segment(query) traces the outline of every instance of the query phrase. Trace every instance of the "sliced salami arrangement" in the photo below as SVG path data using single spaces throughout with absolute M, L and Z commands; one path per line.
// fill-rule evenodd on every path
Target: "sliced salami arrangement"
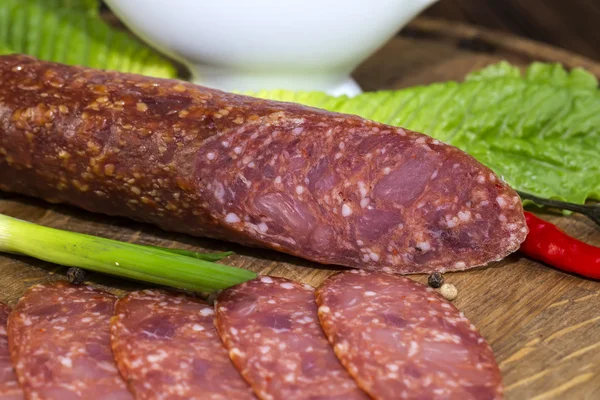
M 268 101 L 214 90 L 175 80 L 166 80 L 57 64 L 18 55 L 0 56 L 0 189 L 66 203 L 96 212 L 127 217 L 155 224 L 164 229 L 275 249 L 322 263 L 400 273 L 461 270 L 498 260 L 517 250 L 528 232 L 518 194 L 492 172 L 465 152 L 421 134 L 359 118 L 283 102 Z
M 203 301 L 182 295 L 176 295 L 156 290 L 142 290 L 128 295 L 118 301 L 114 317 L 111 322 L 111 341 L 115 359 L 123 377 L 127 382 L 136 399 L 152 399 L 173 400 L 177 399 L 228 400 L 243 400 L 255 398 L 249 386 L 232 364 L 215 328 L 214 321 L 214 309 Z
M 8 330 L 0 329 L 0 400 L 38 399 L 181 400 L 291 400 L 444 399 L 493 400 L 502 399 L 503 389 L 500 372 L 490 347 L 472 324 L 454 306 L 431 289 L 404 277 L 378 272 L 354 270 L 333 275 L 316 291 L 310 286 L 281 278 L 265 276 L 231 287 L 219 293 L 214 307 L 204 301 L 188 295 L 156 289 L 137 290 L 118 300 L 112 295 L 88 286 L 78 286 L 64 282 L 35 285 L 26 292 L 12 313 L 8 307 L 0 305 L 0 325 L 8 319 Z
M 431 289 L 404 277 L 364 271 L 352 271 L 341 273 L 330 278 L 317 290 L 318 313 L 322 326 L 338 357 L 362 389 L 376 399 L 446 399 L 489 400 L 502 398 L 503 389 L 500 372 L 491 349 L 485 340 L 476 329 L 454 306 Z
M 233 362 L 261 399 L 335 399 L 340 400 L 369 399 L 359 388 L 337 359 L 320 326 L 312 287 L 284 279 L 265 276 L 225 290 L 218 297 L 216 307 L 216 320 L 217 328 Z
M 116 299 L 113 295 L 87 286 L 77 286 L 64 282 L 35 285 L 27 291 L 8 318 L 8 333 L 10 352 L 20 384 L 28 399 L 53 399 L 57 400 L 84 399 L 99 399 L 126 400 L 132 397 L 118 371 L 110 348 L 109 323 L 114 310 Z
M 0 400 L 19 400 L 24 399 L 23 392 L 18 383 L 16 375 L 14 371 L 10 357 L 6 327 L 7 325 L 8 316 L 11 310 L 7 305 L 0 303 Z

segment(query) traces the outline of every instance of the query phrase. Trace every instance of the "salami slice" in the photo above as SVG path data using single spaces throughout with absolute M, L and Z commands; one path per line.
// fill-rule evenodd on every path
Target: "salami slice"
M 8 347 L 8 342 L 6 328 L 10 307 L 4 304 L 0 303 L 0 400 L 19 400 L 23 399 L 23 392 L 18 383 L 16 375 L 13 368 Z
M 432 290 L 407 278 L 387 274 L 362 271 L 352 271 L 336 275 L 328 279 L 317 291 L 318 314 L 323 328 L 338 357 L 361 387 L 375 399 L 434 399 L 489 400 L 502 398 L 503 389 L 500 372 L 491 349 L 472 324 L 454 306 Z
M 265 276 L 239 285 L 223 291 L 216 300 L 217 328 L 233 362 L 261 399 L 330 399 L 347 400 L 368 398 L 357 386 L 336 358 L 318 322 L 313 288 L 284 279 Z
M 131 293 L 118 301 L 114 317 L 111 322 L 111 342 L 117 364 L 136 399 L 147 399 L 178 400 L 182 399 L 223 400 L 254 399 L 252 391 L 231 362 L 214 326 L 214 309 L 203 301 L 182 295 L 176 295 L 156 290 L 145 290 Z
M 11 356 L 16 369 L 17 376 L 27 398 L 60 400 L 83 399 L 91 400 L 98 399 L 123 400 L 132 398 L 115 365 L 110 347 L 109 321 L 113 313 L 116 298 L 111 294 L 86 286 L 77 286 L 60 281 L 51 284 L 35 285 L 27 291 L 9 317 L 8 324 L 8 333 Z
M 164 229 L 275 249 L 322 263 L 401 273 L 419 273 L 447 270 L 461 270 L 499 260 L 517 249 L 528 233 L 519 196 L 492 171 L 462 151 L 421 134 L 359 118 L 288 103 L 268 101 L 210 89 L 179 81 L 165 80 L 50 63 L 19 55 L 0 56 L 0 189 L 71 204 L 96 212 L 117 215 L 157 224 Z

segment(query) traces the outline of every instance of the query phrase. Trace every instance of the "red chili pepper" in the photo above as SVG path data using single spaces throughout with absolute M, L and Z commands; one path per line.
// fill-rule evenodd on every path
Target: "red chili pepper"
M 520 251 L 527 256 L 535 260 L 541 261 L 563 271 L 577 274 L 594 279 L 600 279 L 600 248 L 583 242 L 568 235 L 556 226 L 535 216 L 535 215 L 529 212 L 525 212 L 526 221 L 530 231 L 525 240 L 521 245 Z

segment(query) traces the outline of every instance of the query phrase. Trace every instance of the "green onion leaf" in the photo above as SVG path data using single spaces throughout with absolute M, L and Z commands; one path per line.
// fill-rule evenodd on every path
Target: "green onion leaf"
M 184 255 L 185 256 L 207 261 L 217 261 L 227 257 L 235 253 L 230 251 L 226 252 L 212 253 L 203 253 L 191 251 L 183 249 L 176 249 L 166 248 L 158 246 L 148 245 L 143 246 L 153 248 L 159 250 L 167 251 L 174 254 Z
M 67 266 L 80 268 L 142 281 L 196 291 L 207 292 L 223 289 L 254 278 L 258 275 L 248 270 L 215 263 L 206 260 L 217 260 L 232 253 L 205 254 L 179 249 L 168 249 L 152 246 L 134 244 L 46 227 L 0 214 L 0 251 L 29 256 L 46 261 Z

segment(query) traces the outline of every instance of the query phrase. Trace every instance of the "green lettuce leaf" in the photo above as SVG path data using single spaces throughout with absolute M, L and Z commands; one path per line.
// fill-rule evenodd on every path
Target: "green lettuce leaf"
M 307 105 L 360 116 L 380 122 L 421 132 L 465 150 L 500 175 L 514 188 L 542 197 L 582 203 L 587 199 L 600 200 L 600 95 L 597 78 L 582 69 L 575 69 L 569 72 L 557 64 L 533 63 L 523 76 L 518 68 L 504 62 L 470 74 L 462 83 L 446 82 L 394 91 L 368 92 L 349 99 L 345 96 L 334 97 L 321 93 L 301 93 L 277 90 L 252 93 L 258 97 L 301 103 Z
M 28 54 L 41 59 L 68 64 L 135 73 L 159 77 L 171 78 L 176 76 L 176 69 L 169 61 L 127 33 L 114 29 L 104 22 L 99 14 L 99 0 L 2 0 L 0 4 L 0 50 L 1 54 L 12 53 Z

